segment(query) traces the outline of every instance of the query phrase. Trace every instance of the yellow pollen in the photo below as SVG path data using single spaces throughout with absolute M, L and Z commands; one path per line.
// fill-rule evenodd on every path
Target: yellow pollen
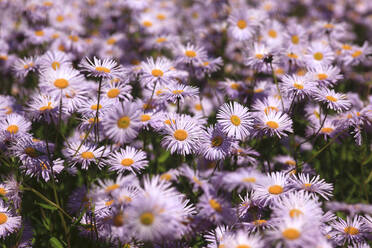
M 240 89 L 240 84 L 236 83 L 232 83 L 230 86 L 231 89 L 236 90 Z
M 153 25 L 151 21 L 145 21 L 141 24 L 143 24 L 143 26 L 147 27 L 151 27 Z
M 304 86 L 303 85 L 298 83 L 294 83 L 293 86 L 298 89 L 301 90 L 305 89 L 304 88 Z
M 323 59 L 323 54 L 320 52 L 316 52 L 316 54 L 315 52 L 313 56 L 314 58 L 314 59 L 319 61 Z
M 334 129 L 329 127 L 325 127 L 321 129 L 321 132 L 324 133 L 332 133 Z
M 130 121 L 131 123 L 130 117 L 126 116 L 124 116 L 120 118 L 117 122 L 118 127 L 122 129 L 125 129 L 129 127 L 130 125 Z
M 162 70 L 158 69 L 153 69 L 151 73 L 154 77 L 162 77 L 164 73 L 163 72 Z
M 131 166 L 134 162 L 134 160 L 130 158 L 126 158 L 121 161 L 121 165 L 127 167 Z
M 172 175 L 168 173 L 165 173 L 161 175 L 160 178 L 161 179 L 166 181 L 170 181 L 172 179 Z
M 303 213 L 301 210 L 297 209 L 293 208 L 295 209 L 291 209 L 289 212 L 290 217 L 292 218 L 299 217 L 299 216 L 304 214 Z
M 55 34 L 51 34 L 53 35 L 50 37 L 54 39 L 59 38 L 60 35 L 57 33 L 53 33 Z
M 93 110 L 97 110 L 97 108 L 100 109 L 102 108 L 102 106 L 100 103 L 97 107 L 97 104 L 95 104 L 91 106 L 92 111 Z
M 283 237 L 289 240 L 294 240 L 298 239 L 301 235 L 299 231 L 297 229 L 293 228 L 289 228 L 285 229 L 282 233 Z
M 204 66 L 208 66 L 209 64 L 209 62 L 207 61 L 205 62 L 203 62 L 202 65 Z
M 213 138 L 211 143 L 212 145 L 212 147 L 217 147 L 221 146 L 222 142 L 223 144 L 223 138 L 221 136 L 217 136 Z
M 254 93 L 260 93 L 264 91 L 264 89 L 260 88 L 258 88 L 254 90 Z
M 352 54 L 353 59 L 354 58 L 358 57 L 362 55 L 362 51 L 358 50 L 357 50 L 353 53 Z
M 277 36 L 277 32 L 275 30 L 271 29 L 268 31 L 268 35 L 272 38 L 276 38 Z
M 54 61 L 51 66 L 52 66 L 53 69 L 56 70 L 60 68 L 60 63 L 56 61 Z
M 192 58 L 196 57 L 196 52 L 192 50 L 186 50 L 185 53 L 186 56 Z
M 167 41 L 167 39 L 163 37 L 160 37 L 156 39 L 157 44 L 158 43 L 162 43 Z
M 110 200 L 110 201 L 105 202 L 105 206 L 111 206 L 114 202 L 114 200 Z
M 84 152 L 82 152 L 81 155 L 82 158 L 85 159 L 91 159 L 95 158 L 94 154 L 92 152 L 88 151 Z
M 35 35 L 40 37 L 43 36 L 44 36 L 44 31 L 42 30 L 38 30 L 34 32 Z
M 257 225 L 261 225 L 267 223 L 267 221 L 262 219 L 257 220 L 253 221 L 253 224 Z
M 264 55 L 262 54 L 255 54 L 255 57 L 258 59 L 263 59 L 264 57 Z
M 252 177 L 245 177 L 247 178 L 243 178 L 243 182 L 254 183 L 256 182 L 256 178 Z
M 343 44 L 342 47 L 343 50 L 350 50 L 353 48 L 348 44 Z
M 265 123 L 267 124 L 266 125 L 271 128 L 273 129 L 277 129 L 279 126 L 277 122 L 273 121 L 269 121 Z
M 145 114 L 141 116 L 140 120 L 143 122 L 149 121 L 151 118 L 151 116 L 146 114 Z
M 313 185 L 309 183 L 304 183 L 303 186 L 308 189 L 309 188 Z
M 283 75 L 284 74 L 284 70 L 281 68 L 279 68 L 275 70 L 275 73 L 279 75 Z
M 333 29 L 334 27 L 334 25 L 330 23 L 328 23 L 324 25 L 324 28 L 329 29 Z
M 201 104 L 195 104 L 194 106 L 195 110 L 199 111 L 203 111 L 201 110 L 203 109 Z
M 174 133 L 173 135 L 175 139 L 179 141 L 184 141 L 188 136 L 188 134 L 185 130 L 181 129 L 177 129 Z
M 330 96 L 326 96 L 326 99 L 333 102 L 337 102 L 339 100 L 333 96 L 329 95 Z
M 56 79 L 54 82 L 54 86 L 60 89 L 66 89 L 64 88 L 68 87 L 69 83 L 68 80 L 61 78 L 60 79 Z
M 162 90 L 157 90 L 155 94 L 158 96 L 162 94 L 163 93 L 165 92 Z
M 120 94 L 120 90 L 117 88 L 113 88 L 111 89 L 107 92 L 107 96 L 110 98 L 115 98 Z
M 109 45 L 114 45 L 116 43 L 116 39 L 112 38 L 110 38 L 105 42 Z
M 292 53 L 288 53 L 287 56 L 292 59 L 298 59 L 298 57 L 295 53 L 291 52 Z
M 271 194 L 277 195 L 282 193 L 283 192 L 283 188 L 279 185 L 273 185 L 269 187 L 268 192 Z
M 0 195 L 5 196 L 6 195 L 6 191 L 5 188 L 1 187 L 0 188 Z
M 18 133 L 19 129 L 20 128 L 16 125 L 9 125 L 6 130 L 10 133 L 13 134 L 14 134 Z
M 70 35 L 69 38 L 71 41 L 76 42 L 79 40 L 79 37 L 75 35 Z
M 45 106 L 40 107 L 39 110 L 42 111 L 51 110 L 54 108 L 50 105 L 53 103 L 49 102 L 47 102 L 49 103 Z
M 112 185 L 111 185 L 107 187 L 106 188 L 105 190 L 107 193 L 112 191 L 120 187 L 119 186 L 118 184 L 114 184 Z
M 318 76 L 318 80 L 324 80 L 328 78 L 328 75 L 323 73 L 319 73 Z
M 42 4 L 46 7 L 50 7 L 53 6 L 53 2 L 47 1 L 46 1 Z
M 7 222 L 8 218 L 6 214 L 2 213 L 0 213 L 0 225 L 1 225 Z
M 114 216 L 113 221 L 113 225 L 117 227 L 123 226 L 124 224 L 124 219 L 122 214 L 118 214 Z
M 357 228 L 350 226 L 349 226 L 345 228 L 344 231 L 346 233 L 350 235 L 356 235 L 360 232 L 359 231 Z
M 222 207 L 221 206 L 216 200 L 212 199 L 210 199 L 209 202 L 210 205 L 215 211 L 220 212 L 222 211 Z
M 146 213 L 141 214 L 140 219 L 141 223 L 144 225 L 148 226 L 152 224 L 154 220 L 154 216 L 153 214 L 149 212 L 144 212 Z
M 163 14 L 159 14 L 155 17 L 157 17 L 157 19 L 162 21 L 166 19 L 166 16 Z
M 291 38 L 292 43 L 294 44 L 298 44 L 299 42 L 299 37 L 297 35 L 293 35 Z
M 241 122 L 241 119 L 236 115 L 232 115 L 230 118 L 231 123 L 236 126 L 239 126 Z
M 185 91 L 181 90 L 173 90 L 172 93 L 175 94 L 181 94 Z
M 64 20 L 64 16 L 60 15 L 59 14 L 56 18 L 56 21 L 59 22 L 63 22 Z
M 247 26 L 247 24 L 245 20 L 238 20 L 237 25 L 240 29 L 245 29 Z
M 99 66 L 94 68 L 96 69 L 95 70 L 99 72 L 109 73 L 112 71 L 110 69 L 105 67 Z
M 62 51 L 63 53 L 65 50 L 65 48 L 63 44 L 61 44 L 58 46 L 58 50 Z

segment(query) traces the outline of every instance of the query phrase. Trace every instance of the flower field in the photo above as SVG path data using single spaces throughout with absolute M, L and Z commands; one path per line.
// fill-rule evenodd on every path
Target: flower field
M 372 45 L 372 2 L 368 0 L 110 0 L 0 0 L 0 248 L 50 247 L 55 248 L 93 247 L 100 248 L 326 248 L 332 247 L 367 248 L 372 245 Z

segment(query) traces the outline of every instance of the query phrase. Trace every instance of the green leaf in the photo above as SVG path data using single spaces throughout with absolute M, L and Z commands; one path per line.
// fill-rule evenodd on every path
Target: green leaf
M 367 159 L 362 162 L 362 166 L 366 165 L 368 163 L 372 160 L 372 152 Z
M 365 184 L 368 184 L 372 179 L 372 171 L 371 171 L 368 177 L 365 182 Z
M 170 155 L 170 153 L 168 152 L 164 152 L 163 154 L 159 156 L 158 161 L 160 163 L 164 163 Z
M 49 242 L 53 248 L 63 248 L 63 246 L 59 240 L 57 238 L 53 237 L 49 239 Z
M 57 208 L 53 206 L 46 204 L 38 202 L 36 203 L 43 208 L 48 209 L 53 211 L 58 209 Z

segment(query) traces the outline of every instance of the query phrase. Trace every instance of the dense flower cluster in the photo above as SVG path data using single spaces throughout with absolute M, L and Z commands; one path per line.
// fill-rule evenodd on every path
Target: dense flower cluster
M 9 247 L 42 247 L 46 233 L 56 236 L 46 240 L 55 247 L 75 247 L 71 234 L 96 243 L 96 247 L 207 247 L 211 248 L 316 247 L 369 247 L 372 233 L 372 207 L 367 204 L 350 204 L 331 200 L 337 186 L 321 178 L 312 163 L 321 152 L 333 144 L 352 140 L 354 147 L 365 147 L 371 153 L 372 104 L 370 74 L 365 72 L 371 67 L 372 48 L 360 33 L 358 27 L 372 32 L 372 3 L 368 0 L 296 1 L 252 0 L 189 1 L 135 0 L 98 1 L 90 0 L 2 0 L 0 4 L 1 15 L 0 34 L 0 158 L 2 178 L 0 185 L 0 238 Z M 41 208 L 41 221 L 27 214 L 27 203 Z M 318 141 L 326 144 L 320 149 L 313 148 Z M 350 81 L 355 87 L 345 87 Z M 330 163 L 322 166 L 337 166 Z

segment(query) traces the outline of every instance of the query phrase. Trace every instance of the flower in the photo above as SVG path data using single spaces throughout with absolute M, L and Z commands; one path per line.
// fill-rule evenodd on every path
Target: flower
M 297 190 L 300 190 L 308 192 L 314 196 L 319 195 L 328 200 L 328 197 L 332 196 L 333 186 L 332 184 L 326 183 L 324 179 L 320 179 L 320 176 L 318 175 L 315 177 L 310 178 L 309 174 L 305 174 L 301 173 L 297 175 L 293 175 L 289 180 L 290 180 L 290 187 L 292 187 Z
M 333 229 L 334 230 L 330 232 L 330 235 L 335 242 L 339 245 L 342 245 L 346 243 L 346 242 L 350 244 L 350 243 L 355 244 L 365 241 L 366 236 L 368 231 L 364 222 L 361 216 L 355 214 L 354 218 L 347 217 L 346 221 L 341 218 L 338 217 L 337 221 L 332 222 L 331 225 Z
M 162 94 L 161 93 L 161 98 L 165 99 L 171 102 L 175 103 L 178 101 L 183 102 L 186 97 L 194 98 L 198 97 L 199 93 L 199 89 L 195 87 L 179 84 L 173 84 L 175 85 L 170 85 L 166 91 Z
M 124 68 L 115 61 L 112 59 L 107 58 L 102 60 L 98 59 L 99 58 L 94 57 L 92 62 L 87 56 L 80 64 L 80 68 L 84 71 L 88 73 L 88 75 L 95 77 L 108 78 L 112 79 L 113 78 L 120 78 L 124 76 L 123 74 L 124 72 Z
M 18 230 L 21 228 L 21 216 L 17 216 L 11 213 L 11 211 L 3 204 L 5 203 L 1 203 L 0 206 L 0 237 L 4 237 L 9 235 Z
M 15 139 L 19 137 L 23 137 L 26 135 L 27 137 L 28 132 L 31 128 L 31 122 L 23 117 L 22 115 L 16 114 L 11 114 L 6 116 L 6 118 L 0 121 L 0 134 L 2 134 L 7 138 L 11 139 Z
M 203 47 L 202 46 L 192 45 L 191 43 L 187 43 L 186 47 L 185 45 L 179 45 L 178 50 L 179 57 L 178 58 L 178 62 L 186 63 L 187 64 L 192 63 L 196 65 L 203 62 L 207 60 L 207 54 Z
M 90 165 L 93 163 L 98 164 L 98 163 L 102 158 L 107 156 L 108 152 L 104 147 L 96 147 L 95 145 L 91 144 L 81 144 L 77 142 L 75 142 L 70 144 L 70 146 L 65 148 L 63 152 L 65 156 L 70 162 L 74 167 L 77 163 L 81 164 L 81 168 L 85 170 L 88 170 Z M 103 167 L 103 162 L 98 165 L 100 169 L 101 168 Z
M 205 140 L 209 142 L 204 142 L 202 143 L 200 148 L 203 155 L 206 159 L 211 160 L 218 160 L 223 159 L 228 155 L 230 154 L 232 146 L 233 146 L 233 140 L 229 137 L 226 136 L 221 127 L 218 123 L 216 126 L 209 126 L 205 132 Z
M 242 140 L 248 137 L 252 128 L 253 120 L 247 108 L 236 102 L 229 102 L 231 103 L 226 103 L 221 106 L 220 107 L 217 113 L 217 122 L 220 124 L 222 131 L 226 133 L 230 137 L 235 138 L 239 140 Z
M 155 84 L 159 84 L 158 87 L 166 86 L 170 84 L 175 83 L 175 79 L 176 75 L 175 70 L 171 61 L 164 57 L 159 57 L 155 60 L 151 57 L 147 58 L 147 62 L 141 62 L 142 73 L 140 77 L 141 83 L 144 86 L 148 88 L 153 89 Z
M 327 108 L 334 110 L 338 112 L 343 112 L 351 108 L 352 105 L 345 94 L 337 93 L 332 89 L 324 88 L 316 90 L 314 98 L 318 101 L 326 104 Z
M 128 170 L 129 171 L 133 173 L 137 172 L 148 166 L 148 162 L 146 159 L 146 153 L 142 151 L 129 146 L 128 145 L 125 149 L 121 149 L 117 151 L 116 151 L 111 155 L 107 161 L 107 163 L 110 167 L 110 169 L 119 173 L 122 173 Z
M 280 85 L 281 87 L 281 91 L 289 97 L 287 98 L 292 98 L 297 97 L 298 99 L 302 99 L 306 96 L 310 96 L 316 88 L 316 84 L 315 83 L 308 75 L 302 76 L 292 75 L 288 75 L 286 74 L 281 78 L 282 82 Z
M 261 134 L 272 136 L 276 135 L 280 138 L 282 136 L 287 136 L 286 132 L 293 132 L 292 125 L 292 121 L 289 116 L 285 113 L 272 111 L 269 111 L 268 114 L 261 113 L 256 116 L 256 128 L 257 126 L 256 134 L 263 133 Z

